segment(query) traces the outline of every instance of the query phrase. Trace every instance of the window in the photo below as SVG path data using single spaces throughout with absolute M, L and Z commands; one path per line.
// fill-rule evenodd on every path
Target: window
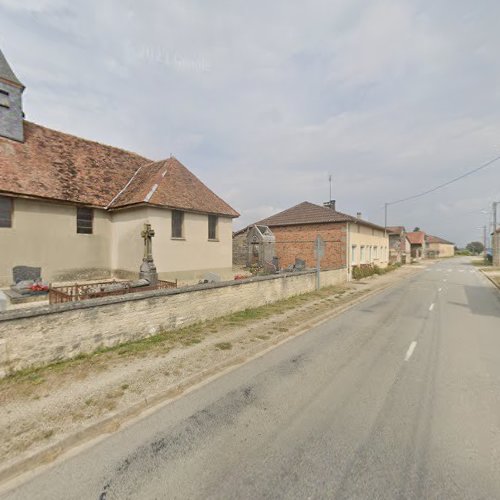
M 372 248 L 370 245 L 368 248 L 368 256 L 369 256 L 368 258 L 369 262 L 372 262 Z
M 12 227 L 12 222 L 13 200 L 8 197 L 4 197 L 0 196 L 0 228 L 8 228 Z
M 0 89 L 0 106 L 8 108 L 10 107 L 9 94 L 8 92 Z
M 208 218 L 208 239 L 211 240 L 217 240 L 217 235 L 218 217 L 214 215 L 209 215 Z
M 356 245 L 352 245 L 351 250 L 351 262 L 352 264 L 356 264 L 356 251 L 357 247 Z
M 172 220 L 171 237 L 174 238 L 183 238 L 183 225 L 184 213 L 180 211 L 174 210 L 172 212 Z
M 378 259 L 378 246 L 375 246 L 374 249 L 374 258 L 377 259 Z
M 360 264 L 365 262 L 365 246 L 361 246 L 360 249 Z
M 93 234 L 93 209 L 85 207 L 77 207 L 77 233 L 82 234 Z

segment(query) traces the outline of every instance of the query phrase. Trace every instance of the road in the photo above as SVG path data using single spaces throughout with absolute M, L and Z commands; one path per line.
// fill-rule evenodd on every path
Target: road
M 341 315 L 163 407 L 143 419 L 38 474 L 1 497 L 10 499 L 212 499 L 311 498 L 360 499 L 500 499 L 500 294 L 465 258 L 440 262 L 374 296 Z

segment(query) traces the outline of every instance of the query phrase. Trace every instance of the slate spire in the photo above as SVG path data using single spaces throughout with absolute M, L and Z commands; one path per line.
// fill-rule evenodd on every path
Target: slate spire
M 22 106 L 22 94 L 25 88 L 13 71 L 6 59 L 2 51 L 0 49 L 0 136 L 19 141 L 24 141 L 24 128 L 23 124 L 24 116 Z

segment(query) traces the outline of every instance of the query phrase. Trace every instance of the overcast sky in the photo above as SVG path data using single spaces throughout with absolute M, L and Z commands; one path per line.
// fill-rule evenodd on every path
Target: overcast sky
M 0 0 L 0 47 L 25 86 L 24 107 L 27 119 L 43 125 L 130 150 L 155 160 L 174 155 L 243 215 L 235 221 L 235 229 L 301 202 L 321 203 L 329 198 L 328 173 L 333 175 L 333 194 L 338 210 L 353 214 L 360 210 L 367 219 L 383 225 L 384 203 L 423 191 L 476 167 L 500 154 L 500 3 L 496 0 L 424 0 L 324 0 L 294 1 L 94 0 Z M 491 201 L 500 200 L 500 162 L 427 197 L 390 207 L 388 224 L 420 228 L 460 244 L 483 238 L 479 227 L 488 224 Z

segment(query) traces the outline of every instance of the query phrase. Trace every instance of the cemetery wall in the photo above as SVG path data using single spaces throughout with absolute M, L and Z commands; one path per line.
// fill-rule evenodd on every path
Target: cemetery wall
M 107 347 L 153 335 L 161 331 L 173 329 L 212 319 L 249 308 L 253 308 L 315 290 L 316 272 L 306 272 L 195 286 L 183 289 L 162 290 L 96 299 L 79 302 L 8 311 L 0 314 L 0 376 L 25 368 L 71 358 L 83 353 L 89 353 L 103 347 Z M 321 287 L 345 283 L 347 277 L 347 270 L 343 268 L 321 272 Z

